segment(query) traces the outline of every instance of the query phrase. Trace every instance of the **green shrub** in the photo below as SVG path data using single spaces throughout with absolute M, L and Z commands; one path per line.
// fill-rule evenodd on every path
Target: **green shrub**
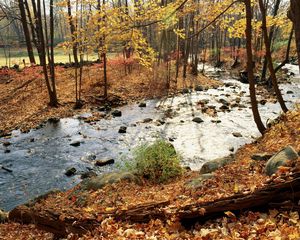
M 148 179 L 153 182 L 160 183 L 165 182 L 175 177 L 179 176 L 183 173 L 183 169 L 180 165 L 180 161 L 181 157 L 177 154 L 172 144 L 169 143 L 163 140 L 159 139 L 152 144 L 145 144 L 141 146 L 136 148 L 133 153 L 134 158 L 131 163 L 127 162 L 126 166 L 127 170 L 134 171 L 137 175 Z

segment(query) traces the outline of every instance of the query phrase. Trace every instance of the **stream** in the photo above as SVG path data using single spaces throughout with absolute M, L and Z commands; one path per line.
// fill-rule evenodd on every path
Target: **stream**
M 159 137 L 169 140 L 183 157 L 182 164 L 189 167 L 193 170 L 198 170 L 206 161 L 225 156 L 246 143 L 250 143 L 260 135 L 253 120 L 248 89 L 248 85 L 232 79 L 220 80 L 226 84 L 216 89 L 211 89 L 203 91 L 195 91 L 166 98 L 145 101 L 147 107 L 141 108 L 137 103 L 118 108 L 122 113 L 122 117 L 113 117 L 108 113 L 108 117 L 91 124 L 83 121 L 81 117 L 89 117 L 91 113 L 62 119 L 58 122 L 47 122 L 42 128 L 32 130 L 27 133 L 22 133 L 18 130 L 12 132 L 12 136 L 8 139 L 0 138 L 0 142 L 10 141 L 11 145 L 7 146 L 0 144 L 0 164 L 12 170 L 11 174 L 0 167 L 0 208 L 7 211 L 37 196 L 45 193 L 54 188 L 65 190 L 71 188 L 80 181 L 80 173 L 87 172 L 90 168 L 98 174 L 114 170 L 126 159 L 130 159 L 132 151 L 135 147 L 146 142 L 150 142 Z M 298 66 L 289 65 L 285 67 L 296 74 L 291 83 L 279 84 L 288 108 L 293 108 L 300 98 L 300 82 Z M 264 124 L 269 119 L 275 119 L 281 112 L 279 103 L 259 104 L 259 109 Z M 202 113 L 199 102 L 208 102 L 204 105 L 217 109 L 216 117 Z M 115 164 L 101 167 L 94 166 L 95 160 L 110 159 L 115 159 Z M 65 170 L 71 167 L 76 167 L 78 175 L 70 177 L 65 176 Z M 230 111 L 222 111 L 218 109 L 226 103 L 231 103 Z M 118 133 L 120 126 L 127 127 L 127 133 Z M 200 117 L 204 122 L 198 123 L 192 121 L 196 117 Z M 69 144 L 77 141 L 81 145 L 76 147 Z M 234 136 L 233 133 L 238 133 L 239 137 Z M 207 72 L 215 70 L 207 68 Z M 259 95 L 258 100 L 263 99 Z M 236 103 L 234 108 L 232 103 Z M 4 152 L 9 149 L 9 153 Z

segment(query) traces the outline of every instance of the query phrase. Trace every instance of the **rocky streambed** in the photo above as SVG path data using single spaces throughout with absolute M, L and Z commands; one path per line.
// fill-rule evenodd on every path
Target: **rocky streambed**
M 78 183 L 82 174 L 93 171 L 98 174 L 114 170 L 126 159 L 130 159 L 132 151 L 135 147 L 149 141 L 154 141 L 157 137 L 166 139 L 172 143 L 176 149 L 183 157 L 182 164 L 194 170 L 200 169 L 203 164 L 209 160 L 228 155 L 244 144 L 252 141 L 259 135 L 251 113 L 248 85 L 231 79 L 221 80 L 225 84 L 218 88 L 205 90 L 200 85 L 194 89 L 183 89 L 182 93 L 168 98 L 150 100 L 125 106 L 112 110 L 101 108 L 92 112 L 71 118 L 59 119 L 52 119 L 39 128 L 26 133 L 15 130 L 10 138 L 0 138 L 0 193 L 0 208 L 8 210 L 54 188 L 67 189 Z M 269 122 L 280 114 L 281 110 L 279 104 L 259 95 L 259 109 L 264 122 Z M 288 107 L 292 108 L 300 98 L 300 82 L 296 80 L 288 84 L 281 84 L 280 86 Z M 65 176 L 66 170 L 73 168 L 69 173 L 70 177 Z

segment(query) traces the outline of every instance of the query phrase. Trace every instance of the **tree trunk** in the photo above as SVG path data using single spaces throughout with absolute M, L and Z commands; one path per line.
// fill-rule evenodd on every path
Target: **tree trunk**
M 276 95 L 281 107 L 284 112 L 287 112 L 288 110 L 284 102 L 282 95 L 278 86 L 277 80 L 275 72 L 273 65 L 273 62 L 271 54 L 270 44 L 270 40 L 268 35 L 266 19 L 266 10 L 265 8 L 262 0 L 259 0 L 259 4 L 262 16 L 262 30 L 264 38 L 265 47 L 266 51 L 266 58 L 272 82 L 273 87 L 275 91 Z
M 288 17 L 291 19 L 294 24 L 295 32 L 296 43 L 297 49 L 298 60 L 299 70 L 300 68 L 300 1 L 298 0 L 290 0 L 290 9 L 288 13 Z
M 254 120 L 257 126 L 259 131 L 263 134 L 264 133 L 266 129 L 261 120 L 260 114 L 259 114 L 257 101 L 256 96 L 253 68 L 254 68 L 253 60 L 252 47 L 252 17 L 251 0 L 245 0 L 246 14 L 246 40 L 247 60 L 247 67 L 249 86 L 251 102 L 252 109 Z
M 29 59 L 31 64 L 35 64 L 35 58 L 34 56 L 32 44 L 28 27 L 27 23 L 27 19 L 25 9 L 23 0 L 18 0 L 18 3 L 21 17 L 21 21 L 24 33 L 26 44 L 28 55 Z

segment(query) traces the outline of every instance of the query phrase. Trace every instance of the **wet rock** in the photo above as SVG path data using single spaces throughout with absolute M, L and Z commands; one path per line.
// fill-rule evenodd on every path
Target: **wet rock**
M 76 168 L 72 167 L 73 168 L 70 168 L 65 171 L 65 175 L 69 177 L 75 175 L 76 171 L 77 172 Z
M 186 94 L 190 92 L 190 90 L 186 88 L 182 89 L 181 93 L 182 91 L 182 94 Z
M 119 110 L 116 110 L 112 111 L 111 115 L 115 117 L 121 117 L 122 116 L 122 112 Z
M 202 105 L 208 104 L 209 103 L 209 99 L 201 99 L 203 100 L 199 100 L 197 104 Z
M 202 86 L 199 85 L 195 87 L 195 91 L 203 91 L 204 90 Z
M 147 118 L 142 121 L 144 123 L 148 123 L 153 121 L 153 119 L 149 118 Z
M 12 144 L 10 142 L 6 141 L 4 143 L 3 141 L 3 146 L 6 147 L 10 146 Z
M 35 140 L 36 139 L 32 138 L 28 141 L 33 142 L 35 142 Z
M 230 106 L 233 108 L 239 107 L 239 104 L 238 103 L 234 103 Z
M 146 103 L 145 102 L 141 102 L 141 104 L 140 102 L 138 106 L 141 108 L 142 108 L 146 107 Z
M 185 121 L 184 120 L 180 120 L 180 123 L 184 123 Z
M 242 134 L 238 132 L 234 132 L 231 134 L 235 137 L 242 137 Z
M 105 159 L 101 160 L 97 160 L 95 163 L 95 166 L 102 167 L 100 166 L 110 165 L 115 163 L 115 160 L 113 159 Z
M 267 100 L 263 99 L 258 102 L 262 105 L 265 105 L 267 102 Z
M 252 160 L 261 161 L 266 161 L 270 159 L 273 155 L 273 154 L 268 153 L 264 152 L 262 153 L 257 153 L 252 155 L 251 158 Z
M 219 99 L 218 101 L 224 105 L 227 106 L 229 106 L 229 104 L 227 100 L 223 99 Z
M 8 213 L 0 209 L 0 223 L 4 223 L 8 221 Z
M 175 140 L 176 139 L 171 137 L 168 139 L 170 142 L 174 142 Z
M 202 186 L 205 180 L 210 179 L 214 177 L 214 174 L 210 173 L 205 173 L 207 174 L 202 174 L 197 178 L 193 179 L 185 184 L 188 185 L 186 186 L 193 188 L 198 188 Z
M 6 154 L 11 152 L 11 150 L 10 149 L 6 149 L 5 148 L 4 153 L 6 153 Z
M 200 123 L 205 122 L 199 117 L 195 117 L 195 119 L 194 117 L 192 121 L 198 123 Z
M 87 171 L 89 172 L 85 172 L 81 174 L 81 179 L 85 179 L 95 177 L 98 175 L 93 171 Z
M 225 87 L 231 87 L 235 86 L 235 84 L 230 82 L 226 82 L 228 83 L 225 83 Z
M 219 107 L 219 110 L 229 110 L 229 106 L 227 105 L 221 105 L 223 106 Z
M 234 152 L 234 147 L 230 147 L 229 150 L 230 152 Z
M 76 147 L 80 146 L 81 142 L 79 141 L 74 141 L 70 143 L 70 145 Z
M 211 120 L 212 123 L 221 123 L 221 120 Z
M 289 94 L 294 94 L 294 92 L 290 90 L 285 93 Z
M 233 161 L 234 161 L 234 156 L 232 153 L 231 155 L 224 157 L 215 159 L 205 163 L 202 167 L 200 171 L 201 174 L 204 174 L 213 172 L 222 167 L 228 164 Z
M 270 158 L 266 164 L 265 169 L 266 174 L 270 176 L 276 172 L 280 166 L 286 166 L 290 163 L 298 159 L 298 155 L 294 148 L 291 146 L 287 146 Z
M 242 104 L 238 104 L 240 105 L 237 107 L 242 108 L 246 108 L 248 107 Z
M 162 125 L 166 124 L 165 123 L 165 121 L 160 119 L 158 120 L 157 121 Z
M 82 190 L 96 190 L 100 189 L 109 184 L 111 184 L 119 182 L 124 180 L 138 184 L 142 183 L 141 182 L 139 178 L 132 173 L 128 172 L 113 172 L 111 173 L 106 173 L 98 176 L 83 180 L 81 184 L 80 185 Z
M 55 124 L 59 122 L 61 120 L 57 117 L 52 117 L 47 120 L 49 123 Z
M 119 129 L 118 133 L 126 133 L 127 131 L 127 127 L 125 126 L 121 126 Z

